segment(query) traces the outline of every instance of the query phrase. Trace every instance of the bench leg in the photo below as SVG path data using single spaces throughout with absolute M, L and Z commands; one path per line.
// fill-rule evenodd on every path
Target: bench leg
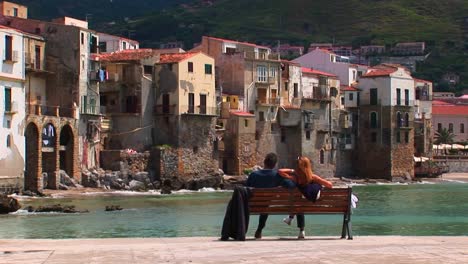
M 347 228 L 346 228 L 347 230 L 348 240 L 352 240 L 353 239 L 352 232 L 352 226 L 350 218 L 347 222 Z
M 346 238 L 347 224 L 347 217 L 345 214 L 343 218 L 343 223 L 342 230 L 341 239 L 342 239 Z

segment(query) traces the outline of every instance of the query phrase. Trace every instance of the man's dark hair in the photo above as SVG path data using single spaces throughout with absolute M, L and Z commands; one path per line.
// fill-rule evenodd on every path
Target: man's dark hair
M 264 163 L 264 167 L 267 169 L 272 169 L 276 166 L 277 160 L 278 159 L 276 154 L 274 153 L 269 153 L 265 156 Z

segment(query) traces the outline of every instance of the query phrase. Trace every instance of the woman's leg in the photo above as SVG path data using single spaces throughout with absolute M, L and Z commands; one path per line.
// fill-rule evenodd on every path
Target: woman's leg
M 305 230 L 304 232 L 305 224 L 305 218 L 304 214 L 297 214 L 297 225 L 300 231 L 299 232 L 298 239 L 304 239 L 305 237 Z

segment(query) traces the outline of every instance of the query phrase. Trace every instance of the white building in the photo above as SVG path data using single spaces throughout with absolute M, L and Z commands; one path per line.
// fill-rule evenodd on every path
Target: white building
M 293 60 L 293 62 L 299 63 L 303 67 L 314 69 L 331 73 L 337 75 L 342 85 L 350 85 L 354 83 L 358 80 L 359 76 L 366 72 L 367 67 L 360 65 L 351 64 L 347 62 L 343 62 L 340 60 L 341 56 L 327 50 L 316 48 L 310 52 L 300 57 Z
M 414 106 L 415 94 L 415 89 L 414 80 L 410 74 L 405 68 L 401 67 L 386 65 L 378 66 L 369 70 L 369 72 L 362 76 L 359 83 L 360 95 L 360 101 L 361 105 L 369 105 L 396 106 Z
M 3 26 L 0 26 L 0 50 L 1 54 L 0 67 L 0 166 L 0 191 L 8 186 L 21 189 L 23 184 L 24 169 L 25 151 L 24 123 L 25 115 L 25 93 L 24 88 L 25 74 L 23 33 L 15 29 Z
M 99 52 L 102 53 L 108 53 L 112 52 L 125 50 L 130 49 L 139 49 L 139 42 L 137 41 L 125 38 L 119 36 L 111 35 L 103 33 L 98 33 L 99 41 Z

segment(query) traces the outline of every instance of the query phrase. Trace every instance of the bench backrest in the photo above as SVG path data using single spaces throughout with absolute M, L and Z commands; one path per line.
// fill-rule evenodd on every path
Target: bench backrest
M 274 188 L 252 188 L 252 195 L 249 201 L 250 214 L 259 214 L 263 213 L 274 214 L 295 214 L 299 213 L 310 214 L 346 214 L 350 213 L 350 204 L 352 188 L 348 187 L 349 188 L 331 188 L 333 189 L 324 188 L 321 192 L 320 199 L 315 202 L 310 201 L 303 197 L 301 193 L 298 189 Z

